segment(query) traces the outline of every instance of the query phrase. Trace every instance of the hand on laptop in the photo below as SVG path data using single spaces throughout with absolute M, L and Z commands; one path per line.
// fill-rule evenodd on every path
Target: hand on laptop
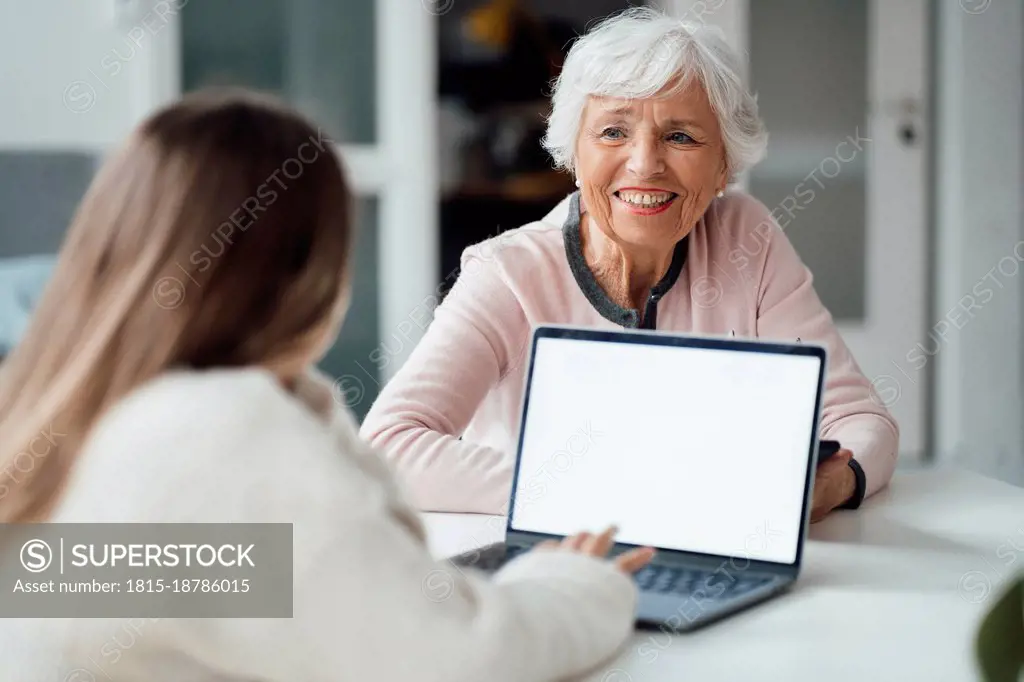
M 854 472 L 848 465 L 853 456 L 852 450 L 840 449 L 837 453 L 822 463 L 818 465 L 815 477 L 811 516 L 811 523 L 815 523 L 826 517 L 828 513 L 848 500 L 855 493 L 856 481 Z
M 561 542 L 550 540 L 539 544 L 535 549 L 549 549 L 576 552 L 597 557 L 605 557 L 614 543 L 613 539 L 618 530 L 615 526 L 611 526 L 599 535 L 585 532 L 565 537 Z M 623 571 L 627 573 L 634 573 L 648 564 L 654 556 L 655 551 L 652 547 L 635 548 L 616 557 L 614 563 Z

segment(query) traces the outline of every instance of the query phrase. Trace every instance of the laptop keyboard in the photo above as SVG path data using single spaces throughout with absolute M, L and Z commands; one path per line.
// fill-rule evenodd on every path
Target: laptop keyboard
M 477 550 L 469 551 L 451 558 L 455 565 L 470 567 L 488 572 L 498 570 L 512 559 L 526 551 L 529 547 L 518 545 L 508 545 L 502 544 L 496 545 Z
M 723 571 L 710 572 L 676 567 L 648 565 L 635 574 L 634 578 L 640 590 L 651 593 L 687 595 L 702 591 L 706 599 L 721 599 L 739 596 L 769 582 L 771 577 L 744 575 L 741 571 L 738 575 Z M 468 553 L 457 558 L 456 563 L 487 571 L 496 570 L 517 556 L 529 550 L 528 546 L 511 544 L 493 548 L 489 551 Z
M 635 574 L 637 585 L 642 591 L 669 594 L 691 594 L 701 590 L 708 599 L 731 598 L 748 592 L 769 582 L 771 577 L 741 575 L 733 575 L 728 573 L 710 572 L 674 567 L 648 565 Z
M 519 555 L 523 553 L 529 549 L 528 547 L 520 545 L 509 545 L 506 547 L 504 559 L 506 563 L 507 562 Z

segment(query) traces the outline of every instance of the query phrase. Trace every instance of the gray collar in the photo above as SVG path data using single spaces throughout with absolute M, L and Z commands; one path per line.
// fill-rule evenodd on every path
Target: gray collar
M 583 252 L 580 230 L 580 192 L 576 191 L 571 196 L 567 216 L 563 226 L 563 237 L 569 266 L 579 287 L 586 298 L 603 317 L 624 327 L 631 328 L 638 328 L 643 320 L 644 328 L 656 328 L 657 303 L 676 282 L 686 261 L 688 241 L 686 237 L 677 242 L 669 269 L 663 277 L 652 289 L 643 315 L 636 309 L 621 307 L 609 298 L 586 263 Z

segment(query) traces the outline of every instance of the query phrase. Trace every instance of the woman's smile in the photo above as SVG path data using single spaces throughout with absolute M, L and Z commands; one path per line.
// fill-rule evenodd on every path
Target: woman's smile
M 678 195 L 672 192 L 649 188 L 635 187 L 629 187 L 613 192 L 613 196 L 632 214 L 642 216 L 649 216 L 659 214 L 667 210 Z

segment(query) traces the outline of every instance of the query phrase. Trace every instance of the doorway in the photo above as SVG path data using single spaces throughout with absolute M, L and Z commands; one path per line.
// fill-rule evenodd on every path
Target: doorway
M 901 461 L 922 461 L 927 447 L 927 400 L 932 370 L 926 339 L 928 242 L 927 238 L 929 5 L 925 0 L 665 0 L 663 8 L 682 18 L 720 26 L 729 41 L 747 56 L 748 75 L 769 133 L 768 157 L 741 180 L 744 188 L 767 205 L 813 274 L 815 287 L 865 375 L 873 382 L 879 402 L 889 408 L 900 426 Z

